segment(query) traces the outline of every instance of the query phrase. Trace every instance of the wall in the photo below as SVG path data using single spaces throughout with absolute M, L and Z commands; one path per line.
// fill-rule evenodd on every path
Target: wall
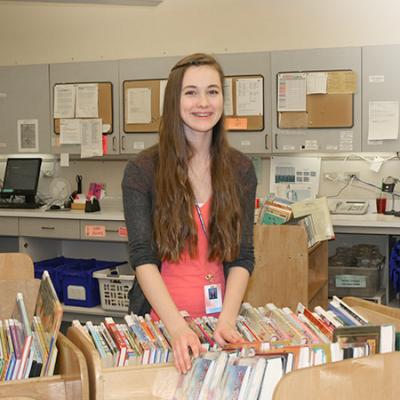
M 0 65 L 47 63 L 90 60 L 150 57 L 164 55 L 178 55 L 199 51 L 220 53 L 227 52 L 243 52 L 303 48 L 352 46 L 400 43 L 400 3 L 396 0 L 382 0 L 378 3 L 374 0 L 217 0 L 165 0 L 158 7 L 142 7 L 91 5 L 13 3 L 9 1 L 0 1 Z M 102 179 L 106 181 L 110 195 L 120 197 L 120 181 L 125 161 L 73 161 L 68 169 L 54 166 L 55 175 L 66 177 L 74 188 L 74 177 L 76 173 L 83 174 L 86 182 L 99 180 L 98 171 L 102 170 Z M 344 157 L 340 159 L 323 159 L 321 173 L 336 171 L 360 171 L 360 178 L 379 185 L 383 177 L 390 175 L 399 176 L 400 161 L 388 161 L 377 175 L 369 170 L 369 163 L 363 160 L 355 161 L 343 161 Z M 341 197 L 352 198 L 375 198 L 376 190 L 353 184 L 342 192 Z M 259 181 L 258 196 L 264 195 L 268 190 L 269 160 L 265 159 L 259 164 Z M 345 184 L 321 180 L 321 195 L 335 195 Z M 45 178 L 40 181 L 45 192 L 52 178 Z M 4 163 L 0 162 L 0 174 L 4 168 Z
M 242 52 L 299 48 L 332 47 L 400 43 L 400 3 L 396 0 L 295 0 L 165 0 L 158 7 L 147 7 L 91 5 L 13 3 L 9 1 L 0 1 L 0 65 L 60 62 L 75 60 L 97 60 L 186 54 L 195 51 L 218 52 Z

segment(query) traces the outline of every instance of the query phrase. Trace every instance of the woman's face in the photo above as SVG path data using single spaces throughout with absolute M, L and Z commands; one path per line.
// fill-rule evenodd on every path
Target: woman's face
M 221 117 L 223 110 L 223 95 L 220 77 L 216 69 L 206 64 L 201 66 L 192 66 L 187 69 L 183 77 L 180 104 L 180 115 L 184 124 L 184 128 L 186 136 L 195 134 L 210 133 Z

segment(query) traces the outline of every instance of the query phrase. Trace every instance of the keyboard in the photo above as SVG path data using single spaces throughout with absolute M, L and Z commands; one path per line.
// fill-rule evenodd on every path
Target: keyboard
M 34 203 L 14 202 L 8 202 L 0 201 L 0 209 L 36 209 L 40 207 L 42 205 L 39 203 Z

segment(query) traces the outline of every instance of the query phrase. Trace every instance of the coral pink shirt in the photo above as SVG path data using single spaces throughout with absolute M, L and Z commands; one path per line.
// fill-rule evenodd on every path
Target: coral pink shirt
M 194 206 L 194 216 L 197 229 L 198 239 L 198 252 L 197 257 L 191 258 L 187 249 L 182 253 L 180 261 L 176 263 L 168 261 L 162 261 L 161 275 L 173 300 L 180 311 L 185 309 L 193 318 L 206 315 L 205 309 L 204 286 L 210 284 L 221 284 L 222 294 L 224 296 L 225 286 L 225 280 L 222 262 L 208 261 L 208 241 L 201 224 L 197 211 Z M 210 199 L 200 207 L 202 217 L 207 231 L 209 219 L 211 203 Z M 156 319 L 160 319 L 153 310 L 152 317 Z M 213 279 L 207 280 L 206 275 L 211 275 Z M 218 314 L 209 314 L 211 315 L 218 316 Z

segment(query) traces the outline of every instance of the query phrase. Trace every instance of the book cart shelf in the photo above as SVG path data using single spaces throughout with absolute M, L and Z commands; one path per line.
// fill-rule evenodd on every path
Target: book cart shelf
M 398 377 L 398 367 L 400 363 L 400 352 L 395 352 L 354 359 L 347 360 L 316 367 L 304 368 L 290 373 L 282 378 L 274 392 L 273 400 L 286 400 L 290 399 L 303 400 L 375 400 L 381 398 L 387 400 L 394 400 L 400 398 L 400 385 L 397 385 Z M 159 385 L 168 381 L 172 387 L 176 374 L 175 367 L 171 364 L 159 366 L 148 365 L 144 366 L 128 366 L 117 368 L 103 368 L 98 354 L 92 342 L 82 335 L 78 328 L 70 327 L 66 336 L 84 353 L 88 365 L 90 388 L 90 400 L 121 400 L 136 399 L 151 400 L 160 398 L 152 394 L 154 389 L 160 390 Z M 357 298 L 348 297 L 343 299 L 373 324 L 393 323 L 396 327 L 396 331 L 400 331 L 400 310 L 394 309 Z
M 326 309 L 328 297 L 328 241 L 320 242 L 310 248 L 307 247 L 307 237 L 304 227 L 299 225 L 264 225 L 256 224 L 254 230 L 255 268 L 251 277 L 245 297 L 245 301 L 250 303 L 253 307 L 263 306 L 267 303 L 272 302 L 278 307 L 289 307 L 294 310 L 299 302 L 309 308 L 320 306 Z
M 89 400 L 89 386 L 88 373 L 85 359 L 83 355 L 75 345 L 68 339 L 63 334 L 59 333 L 57 340 L 58 351 L 57 362 L 57 367 L 58 374 L 50 377 L 31 378 L 22 380 L 4 382 L 0 383 L 0 399 L 32 399 L 71 400 Z
M 85 358 L 81 351 L 63 334 L 59 333 L 57 337 L 58 352 L 56 366 L 57 374 L 49 377 L 42 377 L 19 380 L 0 382 L 0 400 L 26 400 L 30 399 L 40 400 L 44 399 L 59 400 L 89 400 L 89 383 L 87 367 Z M 21 253 L 0 253 L 0 280 L 7 283 L 11 289 L 0 291 L 0 318 L 10 318 L 15 304 L 9 304 L 11 298 L 15 299 L 16 293 L 11 293 L 16 286 L 20 292 L 35 285 L 33 263 L 28 255 Z M 37 299 L 32 295 L 33 291 L 28 290 L 24 295 L 27 308 L 33 308 Z

